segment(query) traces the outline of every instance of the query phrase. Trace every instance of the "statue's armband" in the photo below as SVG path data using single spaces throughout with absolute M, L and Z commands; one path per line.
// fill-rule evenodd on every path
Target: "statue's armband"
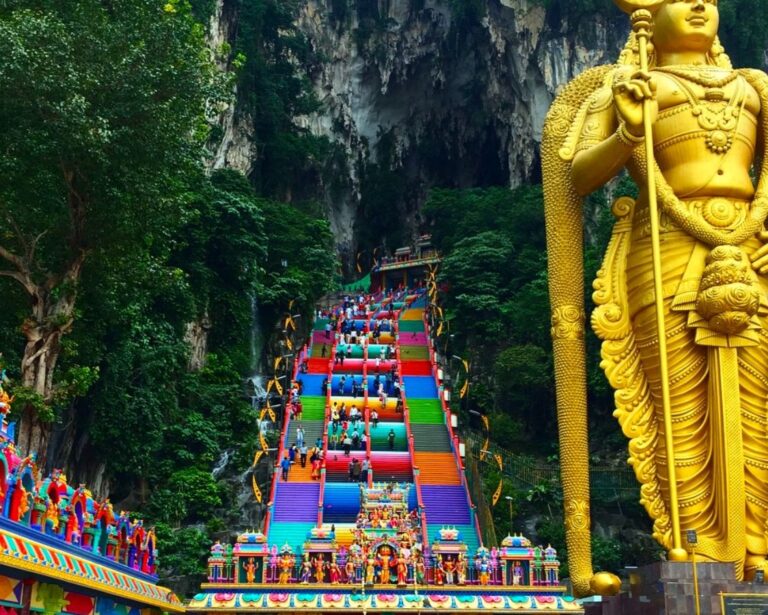
M 576 152 L 582 151 L 602 142 L 611 136 L 616 128 L 616 123 L 612 92 L 609 88 L 605 87 L 597 90 L 587 101 L 587 110 L 576 146 Z

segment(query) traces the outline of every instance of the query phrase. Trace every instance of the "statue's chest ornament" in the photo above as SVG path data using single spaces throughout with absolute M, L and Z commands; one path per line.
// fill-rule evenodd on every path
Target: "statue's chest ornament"
M 680 87 L 687 97 L 692 113 L 702 130 L 706 131 L 705 142 L 708 149 L 717 154 L 726 154 L 730 149 L 746 100 L 746 88 L 743 80 L 739 80 L 736 84 L 734 92 L 730 99 L 726 100 L 723 88 L 737 78 L 739 74 L 734 71 L 722 77 L 713 77 L 705 70 L 690 70 L 671 67 L 660 67 L 655 69 L 669 75 Z M 691 87 L 691 83 L 701 86 L 705 89 L 704 95 L 701 99 Z

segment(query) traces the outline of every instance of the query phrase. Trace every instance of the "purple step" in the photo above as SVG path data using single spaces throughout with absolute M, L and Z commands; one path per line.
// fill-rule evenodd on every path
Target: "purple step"
M 319 492 L 320 487 L 319 483 L 282 483 L 278 484 L 274 508 L 274 520 L 278 522 L 312 522 L 317 520 Z
M 426 510 L 428 524 L 469 524 L 471 519 L 465 490 L 463 486 L 447 486 L 425 485 L 421 487 L 422 500 Z

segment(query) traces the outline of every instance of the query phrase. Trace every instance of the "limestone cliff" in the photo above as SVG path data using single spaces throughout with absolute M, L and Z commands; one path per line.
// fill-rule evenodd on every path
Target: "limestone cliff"
M 615 10 L 610 18 L 594 13 L 570 19 L 562 15 L 557 2 L 545 9 L 541 1 L 523 0 L 305 0 L 297 2 L 295 23 L 313 51 L 311 64 L 296 67 L 307 75 L 322 106 L 317 112 L 294 118 L 297 125 L 333 141 L 344 153 L 344 162 L 333 170 L 333 190 L 328 180 L 318 180 L 317 193 L 326 204 L 340 250 L 349 255 L 357 243 L 373 245 L 376 233 L 365 232 L 394 206 L 399 224 L 406 219 L 405 233 L 390 233 L 390 241 L 404 240 L 419 229 L 419 208 L 431 186 L 463 187 L 496 184 L 515 185 L 538 178 L 538 144 L 545 114 L 557 88 L 586 67 L 614 61 L 626 35 L 626 18 Z M 257 155 L 246 136 L 252 129 L 245 118 L 239 126 L 229 117 L 216 164 L 229 163 L 248 171 L 247 157 Z M 214 20 L 212 31 L 221 34 L 222 26 Z

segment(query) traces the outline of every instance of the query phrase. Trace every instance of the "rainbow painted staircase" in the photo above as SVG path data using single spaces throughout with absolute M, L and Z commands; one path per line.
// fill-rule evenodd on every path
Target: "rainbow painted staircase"
M 208 582 L 186 607 L 190 613 L 210 614 L 215 611 L 390 613 L 425 609 L 469 613 L 485 611 L 528 613 L 547 611 L 583 612 L 559 584 L 556 550 L 536 548 L 523 536 L 507 537 L 499 548 L 480 545 L 477 517 L 469 495 L 458 440 L 452 428 L 424 318 L 426 299 L 420 292 L 401 292 L 389 297 L 381 296 L 348 322 L 338 321 L 336 331 L 325 332 L 327 321 L 317 319 L 310 343 L 302 350 L 295 364 L 307 367 L 292 377 L 303 382 L 301 419 L 285 416 L 278 452 L 278 461 L 296 440 L 296 429 L 301 423 L 306 446 L 321 448 L 324 460 L 318 477 L 295 461 L 285 480 L 278 469 L 272 484 L 263 532 L 245 532 L 228 554 L 218 542 L 210 550 Z M 363 417 L 354 425 L 350 420 L 347 432 L 365 436 L 364 443 L 345 452 L 332 423 L 332 408 L 342 405 L 359 409 Z M 365 334 L 378 326 L 381 331 L 377 343 L 344 345 L 341 327 L 352 327 Z M 372 469 L 363 485 L 350 479 L 351 460 L 369 460 Z M 403 534 L 377 524 L 376 510 L 399 510 L 393 521 Z M 443 567 L 463 560 L 467 564 L 464 577 L 449 576 Z M 400 558 L 396 576 L 385 574 L 387 552 Z M 522 561 L 527 573 L 514 576 Z M 361 495 L 369 514 L 361 514 Z M 412 557 L 403 554 L 410 544 Z M 423 575 L 416 574 L 420 562 Z

